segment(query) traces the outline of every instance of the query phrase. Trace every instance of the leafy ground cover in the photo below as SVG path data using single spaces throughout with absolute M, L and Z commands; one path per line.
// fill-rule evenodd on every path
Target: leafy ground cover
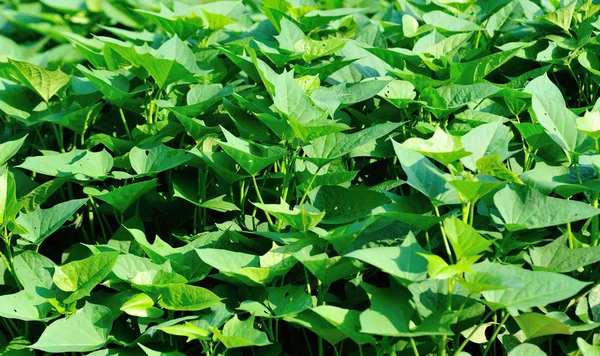
M 101 355 L 502 355 L 600 355 L 600 248 L 599 244 L 600 92 L 600 4 L 590 0 L 373 1 L 251 0 L 222 2 L 111 0 L 0 1 L 0 231 L 0 354 L 13 355 L 53 353 Z

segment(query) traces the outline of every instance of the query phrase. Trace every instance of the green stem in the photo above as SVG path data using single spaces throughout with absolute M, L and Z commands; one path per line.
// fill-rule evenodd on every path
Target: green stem
M 8 271 L 12 274 L 13 273 L 11 264 L 10 263 L 6 256 L 1 252 L 0 251 L 0 256 L 4 262 L 6 266 Z
M 574 238 L 571 227 L 571 222 L 567 223 L 567 230 L 569 247 L 571 249 L 575 248 L 574 247 Z
M 507 311 L 501 321 L 499 325 L 496 327 L 492 336 L 488 342 L 482 356 L 486 356 L 487 354 L 490 350 L 504 324 L 507 320 L 510 315 Z
M 59 132 L 55 124 L 51 124 L 52 127 L 54 132 L 59 149 L 61 153 L 65 153 L 64 144 L 62 140 L 62 137 Z
M 466 224 L 468 224 L 468 219 L 469 219 L 471 203 L 469 202 L 465 203 L 467 204 L 463 204 L 462 211 L 462 221 Z
M 316 178 L 321 167 L 319 167 L 315 172 L 306 189 L 300 201 L 299 205 L 301 205 L 304 203 L 307 196 Z
M 12 339 L 13 339 L 17 336 L 10 325 L 8 323 L 7 318 L 0 318 L 2 321 L 6 330 L 8 331 Z
M 323 341 L 322 337 L 320 335 L 318 338 L 318 355 L 320 356 L 324 356 Z
M 127 124 L 127 120 L 126 119 L 122 108 L 119 108 L 119 110 L 122 122 L 127 135 L 129 140 L 133 140 L 132 135 Z
M 411 346 L 413 350 L 415 356 L 420 356 L 417 346 L 414 340 L 414 338 L 410 337 L 410 340 Z
M 479 323 L 471 332 L 468 336 L 461 344 L 457 350 L 455 350 L 454 356 L 458 356 L 466 346 L 470 340 L 470 338 L 474 335 L 487 319 L 491 316 L 493 312 L 491 310 L 487 315 L 482 318 Z
M 442 222 L 440 221 L 439 225 L 443 240 L 448 257 L 449 258 L 450 264 L 454 264 L 454 262 L 450 248 L 447 236 L 446 236 L 444 228 Z M 441 217 L 439 211 L 438 207 L 434 204 L 434 208 L 437 218 Z
M 104 241 L 108 241 L 109 236 L 108 236 L 106 231 L 104 227 L 104 223 L 103 222 L 100 214 L 96 206 L 96 204 L 93 198 L 90 195 L 89 200 L 95 215 L 99 217 L 98 220 L 99 225 L 101 229 L 103 235 Z
M 257 184 L 255 175 L 252 175 L 252 178 L 256 193 L 259 200 L 261 204 L 264 204 L 264 201 L 262 197 L 259 189 Z M 274 225 L 274 224 L 268 212 L 264 211 L 265 215 L 270 225 Z
M 598 215 L 597 215 L 592 218 L 592 245 L 597 247 L 598 243 L 599 223 L 599 219 Z M 598 196 L 595 196 L 595 198 L 593 202 L 593 206 L 594 208 L 598 208 Z
M 473 226 L 474 217 L 474 213 L 475 209 L 476 201 L 475 201 L 471 203 L 469 215 L 469 225 L 472 226 Z

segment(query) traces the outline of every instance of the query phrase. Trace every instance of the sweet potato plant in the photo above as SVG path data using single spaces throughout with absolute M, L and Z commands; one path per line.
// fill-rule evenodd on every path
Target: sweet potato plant
M 0 355 L 313 355 L 507 355 L 600 355 L 600 178 L 600 3 L 596 0 L 259 0 L 228 1 L 174 0 L 0 0 Z

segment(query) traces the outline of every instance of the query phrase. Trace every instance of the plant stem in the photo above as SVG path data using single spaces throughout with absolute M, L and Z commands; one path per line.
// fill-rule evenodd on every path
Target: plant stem
M 501 321 L 496 328 L 485 349 L 482 355 L 482 356 L 486 356 L 488 352 L 489 352 L 499 333 L 504 324 L 507 320 L 510 315 L 507 311 Z
M 257 184 L 255 175 L 252 175 L 252 178 L 256 193 L 259 200 L 261 204 L 264 204 L 264 201 L 262 197 L 259 189 Z M 274 224 L 268 212 L 264 211 L 265 215 L 270 225 L 274 225 Z
M 592 246 L 597 246 L 598 244 L 599 223 L 599 219 L 598 215 L 597 215 L 592 218 Z M 594 208 L 598 208 L 598 198 L 597 194 L 594 198 L 593 205 Z
M 454 262 L 450 248 L 449 244 L 442 222 L 440 222 L 439 225 L 443 240 L 445 247 L 450 263 L 450 264 L 454 264 Z M 440 216 L 439 210 L 437 206 L 435 205 L 434 204 L 434 209 L 437 217 L 439 218 Z
M 315 172 L 306 189 L 300 201 L 299 205 L 302 205 L 304 202 L 316 178 L 321 167 L 319 167 Z
M 575 248 L 574 247 L 574 237 L 572 231 L 570 222 L 568 223 L 567 224 L 567 230 L 569 247 L 571 249 Z
M 417 346 L 414 340 L 414 338 L 410 337 L 410 341 L 412 349 L 413 349 L 414 353 L 415 356 L 420 356 Z
M 132 135 L 127 124 L 127 122 L 122 108 L 119 108 L 119 110 L 122 122 L 127 135 L 129 140 L 133 140 Z

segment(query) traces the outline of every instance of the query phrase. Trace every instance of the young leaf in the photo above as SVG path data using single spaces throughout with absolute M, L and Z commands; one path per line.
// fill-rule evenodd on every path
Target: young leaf
M 489 251 L 489 247 L 492 243 L 481 236 L 474 228 L 455 217 L 444 219 L 444 229 L 453 249 L 457 259 L 459 260 L 464 257 L 472 257 L 480 254 L 485 251 Z
M 461 141 L 461 138 L 450 135 L 441 129 L 437 128 L 432 137 L 427 140 L 416 138 L 411 138 L 402 143 L 404 147 L 420 153 L 445 165 L 449 165 L 457 160 L 471 155 L 471 153 L 465 150 Z
M 61 89 L 69 83 L 71 79 L 70 75 L 66 74 L 59 69 L 52 71 L 44 69 L 28 62 L 20 62 L 9 59 L 10 68 L 9 73 L 15 78 L 42 97 L 47 102 Z
M 84 259 L 72 262 L 56 267 L 53 277 L 54 284 L 63 291 L 72 293 L 64 301 L 65 304 L 72 303 L 84 297 L 88 296 L 95 286 L 104 280 L 104 279 L 112 269 L 116 262 L 119 252 L 107 252 L 105 253 L 100 253 Z

